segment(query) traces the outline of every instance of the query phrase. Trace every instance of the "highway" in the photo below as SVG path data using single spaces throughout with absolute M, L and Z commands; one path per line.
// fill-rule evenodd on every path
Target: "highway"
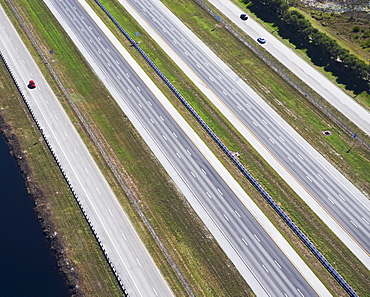
M 0 5 L 0 49 L 11 69 L 24 95 L 27 99 L 36 117 L 62 168 L 66 174 L 76 194 L 110 259 L 113 263 L 114 267 L 125 286 L 130 296 L 158 296 L 156 292 L 160 292 L 160 296 L 174 296 L 137 234 L 104 177 L 95 163 L 79 135 L 67 115 L 26 48 Z M 36 82 L 36 88 L 31 90 L 26 87 L 30 78 Z
M 229 0 L 209 0 L 209 2 L 222 12 L 240 28 L 255 40 L 259 37 L 263 37 L 268 41 L 263 47 L 289 69 L 298 77 L 319 94 L 332 105 L 361 129 L 368 135 L 370 135 L 370 112 L 363 107 L 323 75 L 281 42 L 271 33 L 265 29 L 252 18 L 249 18 L 247 22 L 243 23 L 239 17 L 243 11 Z
M 103 82 L 167 171 L 229 257 L 258 296 L 296 296 L 300 294 L 304 296 L 331 296 L 327 290 L 240 187 L 202 141 L 170 104 L 128 54 L 87 4 L 83 1 L 46 0 L 45 2 Z
M 367 197 L 355 187 L 337 170 L 328 162 L 273 110 L 199 39 L 158 0 L 119 0 L 124 7 L 163 48 L 167 53 L 220 110 L 230 121 L 302 198 L 365 265 L 370 269 L 370 203 Z

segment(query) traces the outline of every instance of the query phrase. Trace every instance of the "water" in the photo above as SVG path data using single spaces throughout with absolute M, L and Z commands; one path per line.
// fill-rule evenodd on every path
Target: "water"
M 29 197 L 24 184 L 24 180 L 20 172 L 15 159 L 9 153 L 9 147 L 0 133 L 0 296 L 14 297 L 64 297 L 69 296 L 67 288 L 62 277 L 58 272 L 56 265 L 56 261 L 51 252 L 47 241 L 42 231 L 33 208 L 35 206 L 33 200 Z

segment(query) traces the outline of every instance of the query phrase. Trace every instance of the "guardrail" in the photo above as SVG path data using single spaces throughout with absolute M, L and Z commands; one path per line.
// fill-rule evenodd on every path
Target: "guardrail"
M 13 81 L 19 93 L 26 105 L 30 114 L 45 142 L 61 172 L 68 185 L 78 204 L 90 227 L 102 250 L 106 259 L 109 264 L 119 283 L 125 296 L 129 297 L 124 285 L 113 264 L 108 255 L 104 246 L 95 230 L 83 206 L 68 177 L 64 170 L 62 165 L 59 161 L 57 156 L 50 143 L 43 131 L 43 130 L 32 109 L 28 101 L 24 95 L 14 75 L 13 74 L 11 69 L 5 59 L 5 58 L 0 50 L 0 57 L 3 62 Z
M 78 204 L 96 238 L 103 252 L 105 257 L 117 279 L 120 284 L 124 294 L 128 297 L 129 296 L 122 281 L 120 277 L 116 272 L 116 270 L 113 264 L 108 255 L 104 246 L 94 228 L 83 206 L 68 177 L 64 170 L 62 165 L 59 161 L 57 156 L 52 146 L 44 133 L 42 128 L 33 111 L 28 101 L 24 95 L 14 75 L 13 74 L 11 69 L 5 59 L 5 58 L 0 50 L 0 57 L 3 62 L 13 81 L 19 93 L 26 105 L 30 114 L 45 142 L 61 172 L 68 185 Z
M 173 93 L 184 105 L 191 113 L 217 144 L 257 190 L 293 231 L 314 255 L 334 278 L 344 289 L 349 295 L 354 297 L 358 295 L 355 292 L 347 283 L 343 278 L 325 258 L 303 233 L 285 213 L 270 196 L 259 184 L 232 153 L 222 142 L 218 137 L 208 126 L 181 94 L 176 89 L 172 84 L 151 60 L 140 47 L 123 28 L 118 22 L 99 0 L 94 0 L 106 14 L 137 50 L 145 60 L 165 83 Z
M 194 0 L 200 5 L 212 16 L 219 22 L 232 34 L 240 41 L 250 49 L 258 56 L 286 81 L 310 101 L 314 105 L 322 111 L 322 112 L 351 136 L 357 134 L 340 119 L 324 106 L 309 93 L 305 89 L 292 79 L 291 75 L 290 75 L 269 58 L 265 55 L 257 48 L 238 33 L 227 21 L 223 19 L 202 0 Z M 370 144 L 361 137 L 357 136 L 358 141 L 368 150 L 370 150 Z

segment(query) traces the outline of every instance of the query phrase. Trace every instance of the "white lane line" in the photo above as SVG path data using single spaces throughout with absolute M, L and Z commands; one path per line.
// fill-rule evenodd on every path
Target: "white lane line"
M 117 77 L 120 81 L 121 79 L 119 75 L 118 74 Z
M 234 94 L 236 94 L 236 91 L 233 89 L 231 89 Z
M 159 296 L 157 292 L 153 286 L 152 288 L 156 296 Z
M 186 150 L 189 155 L 191 156 L 192 155 L 189 150 Z M 177 137 L 177 136 L 176 135 L 176 137 Z
M 247 104 L 247 107 L 251 109 L 252 108 L 247 102 L 246 106 Z
M 112 217 L 113 217 L 113 215 L 111 211 L 110 210 L 109 208 L 108 210 L 109 212 Z
M 207 196 L 211 199 L 212 199 L 211 195 L 207 192 L 206 191 Z
M 201 169 L 204 174 L 207 175 L 207 174 L 203 168 Z
M 127 239 L 123 233 L 121 231 L 121 234 L 124 239 L 124 240 L 128 240 Z
M 267 125 L 267 122 L 263 119 L 262 121 Z
M 76 150 L 75 148 L 74 150 L 75 154 L 78 155 L 77 151 Z
M 287 157 L 290 162 L 294 162 L 289 156 Z
M 136 258 L 136 260 L 139 266 L 142 267 L 142 266 L 138 258 Z
M 265 267 L 266 266 L 262 264 L 262 266 L 265 270 L 268 274 L 269 273 L 268 269 Z
M 244 238 L 241 238 L 244 243 L 248 246 L 249 245 L 245 240 Z
M 332 204 L 336 204 L 332 201 L 334 200 L 332 200 L 328 197 L 327 198 Z
M 195 176 L 195 175 L 191 170 L 190 173 L 191 173 L 194 178 Z
M 317 175 L 323 180 L 324 178 L 318 173 Z
M 239 213 L 235 210 L 236 215 L 240 218 L 241 217 Z
M 303 161 L 304 159 L 299 153 L 298 155 Z
M 100 195 L 101 194 L 98 188 L 96 188 L 97 193 Z
M 150 118 L 150 120 L 154 125 L 154 120 Z
M 152 106 L 152 103 L 149 101 L 147 101 L 150 106 Z
M 223 194 L 221 190 L 219 189 L 217 189 L 219 193 L 223 196 Z
M 269 139 L 274 145 L 275 143 L 270 137 Z
M 362 218 L 365 222 L 366 223 L 369 225 L 370 224 L 363 216 Z
M 179 153 L 176 152 L 176 155 L 179 156 L 177 157 L 181 159 L 181 155 L 180 157 Z
M 165 140 L 167 141 L 167 139 L 165 135 L 162 135 Z
M 347 201 L 346 200 L 343 196 L 339 194 L 339 196 L 343 201 Z
M 243 110 L 242 109 L 238 104 L 237 107 L 239 110 Z
M 160 118 L 163 122 L 165 121 L 163 117 L 161 115 Z
M 302 297 L 304 297 L 304 295 L 297 287 L 297 290 L 300 294 Z
M 281 269 L 281 267 L 277 261 L 275 259 L 274 261 L 279 268 Z
M 175 138 L 178 138 L 175 132 L 172 132 Z M 191 155 L 190 152 L 189 154 Z
M 253 120 L 252 123 L 256 126 L 258 126 Z
M 351 219 L 350 221 L 357 229 L 358 227 Z
M 259 243 L 260 241 L 260 240 L 255 233 L 254 236 L 257 240 Z
M 312 182 L 312 179 L 308 176 L 306 176 L 307 179 L 311 182 Z
M 279 136 L 280 139 L 284 142 L 285 142 L 285 139 L 281 136 Z
M 229 221 L 228 217 L 224 214 L 223 215 L 227 221 Z
M 83 169 L 85 170 L 88 175 L 89 173 L 86 167 Z
M 139 102 L 138 105 L 140 108 L 143 108 L 141 104 Z

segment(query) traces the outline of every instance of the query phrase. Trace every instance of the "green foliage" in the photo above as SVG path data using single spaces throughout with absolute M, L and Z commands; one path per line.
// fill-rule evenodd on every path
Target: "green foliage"
M 356 77 L 365 81 L 368 77 L 367 73 L 368 69 L 368 65 L 354 55 L 349 53 L 348 50 L 343 49 L 334 39 L 312 27 L 310 21 L 306 19 L 303 14 L 296 10 L 287 10 L 281 17 L 282 22 L 289 27 L 290 32 L 294 32 L 297 36 L 310 43 L 315 45 L 320 52 L 330 60 L 341 61 L 346 68 Z M 360 31 L 362 27 L 355 25 L 352 30 Z M 365 32 L 368 38 L 370 35 L 370 30 Z M 363 43 L 363 47 L 368 47 L 368 43 Z
M 370 46 L 370 39 L 369 39 L 365 41 L 361 44 L 362 49 L 363 48 L 369 48 Z M 369 70 L 370 72 L 370 69 Z
M 352 30 L 352 32 L 356 33 L 360 31 L 361 27 L 359 25 L 355 25 Z
M 363 35 L 362 38 L 369 38 L 370 36 L 370 30 L 366 30 Z

